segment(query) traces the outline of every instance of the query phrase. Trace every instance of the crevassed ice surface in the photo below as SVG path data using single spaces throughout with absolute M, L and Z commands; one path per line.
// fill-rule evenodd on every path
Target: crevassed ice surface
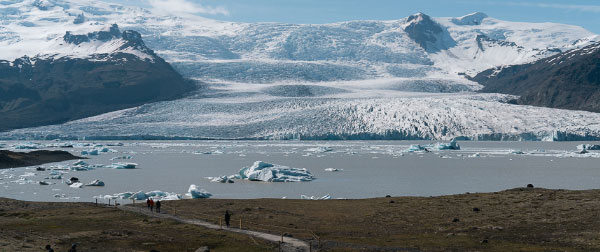
M 600 135 L 600 113 L 560 110 L 528 106 L 519 106 L 497 102 L 505 96 L 489 95 L 427 95 L 423 97 L 411 93 L 408 97 L 378 98 L 277 98 L 271 99 L 262 97 L 256 101 L 234 102 L 239 98 L 191 98 L 151 104 L 58 125 L 16 130 L 1 135 L 7 138 L 37 138 L 49 135 L 96 138 L 108 138 L 115 136 L 138 138 L 153 136 L 229 139 L 442 139 L 461 137 L 477 140 L 572 140 L 595 139 Z

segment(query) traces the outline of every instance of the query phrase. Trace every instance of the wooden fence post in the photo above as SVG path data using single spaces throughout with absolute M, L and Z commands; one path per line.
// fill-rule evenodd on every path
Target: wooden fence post
M 239 222 L 239 228 L 241 231 L 242 227 L 242 220 L 240 217 Z

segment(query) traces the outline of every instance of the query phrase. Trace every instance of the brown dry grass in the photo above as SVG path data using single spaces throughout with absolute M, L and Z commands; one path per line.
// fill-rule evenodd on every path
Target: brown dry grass
M 331 200 L 323 201 L 266 199 L 244 200 L 208 199 L 164 202 L 162 210 L 185 217 L 204 219 L 216 222 L 226 209 L 233 211 L 232 224 L 238 226 L 240 217 L 245 228 L 260 230 L 269 230 L 274 233 L 285 232 L 299 238 L 311 238 L 306 229 L 317 233 L 320 237 L 324 250 L 340 251 L 359 250 L 365 251 L 381 250 L 396 251 L 400 250 L 413 251 L 600 251 L 600 190 L 576 191 L 519 188 L 495 193 L 467 194 L 436 197 L 399 197 L 356 200 Z
M 181 224 L 173 221 L 148 218 L 144 216 L 119 210 L 114 208 L 98 207 L 88 203 L 56 203 L 26 202 L 0 198 L 0 251 L 44 251 L 45 244 L 51 244 L 56 251 L 67 251 L 72 243 L 78 243 L 78 251 L 149 251 L 153 249 L 160 251 L 194 251 L 201 246 L 208 246 L 213 251 L 263 251 L 274 250 L 275 246 L 259 240 L 255 242 L 247 236 L 220 231 L 211 230 L 191 225 Z

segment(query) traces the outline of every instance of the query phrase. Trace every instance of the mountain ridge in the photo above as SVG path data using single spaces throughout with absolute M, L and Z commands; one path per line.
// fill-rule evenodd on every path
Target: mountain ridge
M 117 25 L 113 25 L 109 37 L 102 38 L 103 43 L 110 43 L 114 40 L 119 40 L 114 50 L 96 54 L 91 54 L 84 58 L 80 58 L 57 54 L 32 57 L 24 56 L 13 61 L 0 61 L 0 130 L 61 123 L 116 110 L 137 106 L 145 103 L 179 98 L 193 89 L 193 85 L 184 79 L 167 63 L 145 46 L 138 32 L 128 30 L 121 33 Z M 82 41 L 82 36 L 66 32 L 64 38 L 66 43 L 81 45 L 92 42 L 92 40 Z M 98 33 L 103 37 L 108 34 Z M 138 50 L 132 55 L 132 50 Z
M 555 108 L 582 110 L 600 112 L 600 41 L 580 49 L 575 49 L 527 64 L 502 67 L 486 70 L 471 79 L 485 86 L 481 92 L 502 93 L 520 96 L 513 102 L 522 105 L 531 105 Z

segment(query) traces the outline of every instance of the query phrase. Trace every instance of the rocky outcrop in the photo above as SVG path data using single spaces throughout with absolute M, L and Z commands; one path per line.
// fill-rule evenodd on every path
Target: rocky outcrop
M 78 35 L 67 32 L 63 38 L 66 43 L 79 44 L 95 41 L 119 42 L 115 52 L 94 54 L 84 58 L 62 57 L 23 57 L 10 62 L 0 60 L 0 130 L 55 124 L 108 112 L 141 105 L 146 103 L 179 98 L 194 88 L 194 84 L 185 80 L 166 62 L 145 46 L 139 33 L 132 31 L 120 32 L 117 26 L 113 25 L 110 30 Z
M 517 104 L 590 111 L 595 112 L 600 112 L 600 43 L 595 43 L 580 49 L 572 50 L 528 64 L 519 65 L 490 69 L 482 72 L 471 79 L 485 86 L 482 92 L 488 92 L 518 95 L 520 97 L 512 102 Z

